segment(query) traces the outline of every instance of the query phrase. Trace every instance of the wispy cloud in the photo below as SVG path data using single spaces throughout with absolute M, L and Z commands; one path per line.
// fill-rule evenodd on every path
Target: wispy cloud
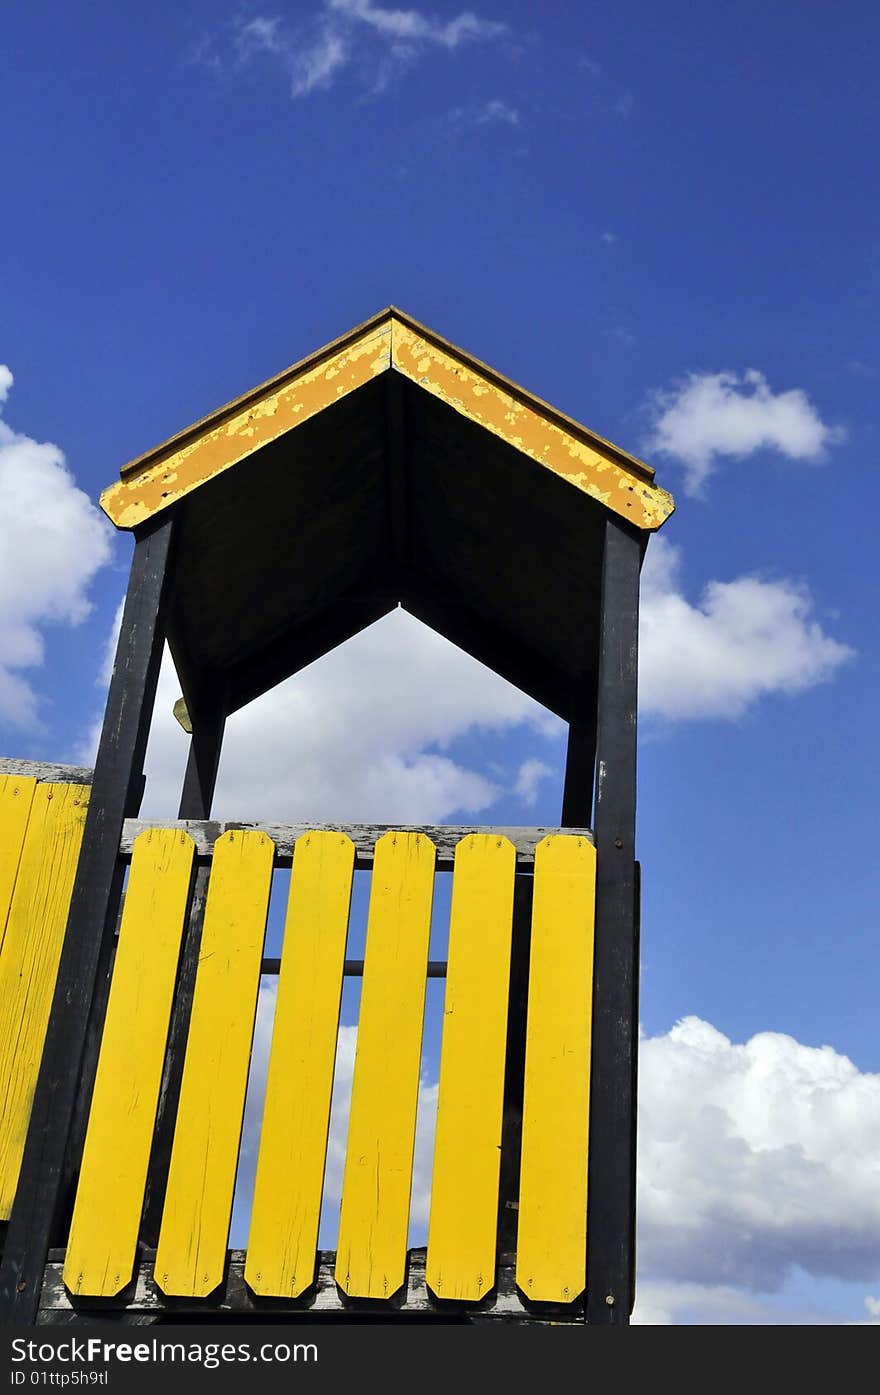
M 457 105 L 450 108 L 444 117 L 449 130 L 454 136 L 465 135 L 478 127 L 493 127 L 519 129 L 522 124 L 522 117 L 519 109 L 499 99 L 492 99 L 476 105 Z
M 698 495 L 722 458 L 741 460 L 761 450 L 773 450 L 794 461 L 817 462 L 824 458 L 828 447 L 846 439 L 843 429 L 825 423 L 807 394 L 798 387 L 774 393 L 764 374 L 752 368 L 744 372 L 692 373 L 671 389 L 653 393 L 646 407 L 652 420 L 645 451 L 673 458 L 685 466 L 685 489 L 690 495 Z
M 521 117 L 517 109 L 500 100 L 495 99 L 487 102 L 477 111 L 476 118 L 477 124 L 505 124 L 516 127 L 520 125 Z
M 417 9 L 394 9 L 375 4 L 368 0 L 323 0 L 317 9 L 295 24 L 280 15 L 263 14 L 234 22 L 231 45 L 225 59 L 221 57 L 222 45 L 216 35 L 202 40 L 190 55 L 191 61 L 215 69 L 247 65 L 260 60 L 272 61 L 288 78 L 292 98 L 304 98 L 313 92 L 330 89 L 345 71 L 357 72 L 364 86 L 376 93 L 386 89 L 393 80 L 432 51 L 450 54 L 469 44 L 489 44 L 503 39 L 511 33 L 507 23 L 464 11 L 448 21 Z

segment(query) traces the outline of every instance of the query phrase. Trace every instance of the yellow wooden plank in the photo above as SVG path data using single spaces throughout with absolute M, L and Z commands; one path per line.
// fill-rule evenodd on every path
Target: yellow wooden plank
M 168 1295 L 204 1297 L 222 1281 L 226 1255 L 275 849 L 271 839 L 259 831 L 228 831 L 215 844 L 163 1215 L 155 1265 L 155 1283 Z
M 246 1282 L 259 1295 L 294 1297 L 303 1292 L 314 1278 L 355 848 L 349 836 L 334 832 L 310 832 L 296 841 L 286 920 L 245 1271 Z
M 471 834 L 458 844 L 455 855 L 426 1273 L 428 1285 L 441 1298 L 479 1300 L 494 1284 L 501 1135 L 516 848 L 507 838 L 492 834 Z
M 530 1299 L 565 1302 L 575 1299 L 585 1287 L 587 1178 L 596 853 L 588 839 L 571 835 L 549 835 L 536 848 L 528 1004 L 516 1276 L 519 1287 Z
M 15 1193 L 55 983 L 89 797 L 89 787 L 72 784 L 42 783 L 32 790 L 27 827 L 17 866 L 0 957 L 0 1219 L 8 1218 Z M 21 812 L 8 814 L 5 829 L 12 832 L 13 846 L 21 825 Z M 4 876 L 9 877 L 16 854 L 11 851 Z
M 64 1282 L 74 1294 L 114 1297 L 131 1280 L 141 1212 L 194 853 L 194 841 L 182 830 L 149 829 L 135 840 L 81 1167 L 63 1273 Z
M 404 1280 L 428 950 L 436 852 L 433 843 L 423 834 L 388 832 L 376 842 L 367 932 L 364 972 L 335 1274 L 337 1283 L 350 1296 L 380 1298 L 393 1296 Z
M 2 946 L 32 803 L 37 784 L 36 778 L 8 775 L 0 776 L 0 954 Z

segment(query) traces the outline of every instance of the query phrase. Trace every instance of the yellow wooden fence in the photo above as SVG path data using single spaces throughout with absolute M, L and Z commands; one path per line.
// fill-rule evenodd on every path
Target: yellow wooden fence
M 17 1184 L 41 1054 L 48 1022 L 90 789 L 82 784 L 40 782 L 32 776 L 0 774 L 0 1221 L 8 1220 Z
M 132 1280 L 195 849 L 188 831 L 150 828 L 136 836 L 64 1269 L 71 1294 L 109 1299 Z M 335 1281 L 349 1297 L 388 1299 L 404 1284 L 436 847 L 423 832 L 390 831 L 375 843 L 359 1021 L 336 1259 Z M 259 1296 L 296 1298 L 314 1281 L 355 848 L 345 832 L 305 832 L 295 843 L 245 1269 L 247 1284 Z M 156 1286 L 168 1296 L 203 1298 L 221 1283 L 226 1258 L 275 847 L 266 831 L 226 831 L 215 843 L 155 1272 Z M 466 834 L 455 850 L 426 1269 L 428 1286 L 442 1299 L 477 1301 L 494 1285 L 515 860 L 514 844 L 492 832 Z M 545 836 L 535 851 L 516 1281 L 528 1299 L 566 1303 L 585 1287 L 587 1181 L 595 852 L 584 835 Z M 0 777 L 0 1082 L 0 1194 L 7 1214 L 16 1183 L 88 794 L 87 788 Z

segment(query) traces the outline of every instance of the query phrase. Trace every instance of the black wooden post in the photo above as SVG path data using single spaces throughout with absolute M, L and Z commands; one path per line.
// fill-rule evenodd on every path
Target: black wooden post
M 143 1242 L 150 1247 L 157 1247 L 165 1197 L 195 985 L 211 862 L 197 865 L 176 983 L 145 1194 L 141 1231 Z M 190 712 L 192 735 L 178 814 L 179 819 L 206 819 L 210 817 L 226 719 L 226 685 L 220 679 L 202 685 L 198 708 Z
M 56 1240 L 57 1223 L 64 1200 L 65 1157 L 76 1107 L 93 996 L 115 929 L 119 888 L 119 847 L 124 819 L 136 809 L 141 795 L 144 757 L 161 661 L 173 558 L 174 514 L 167 511 L 137 537 L 68 920 L 19 1181 L 0 1273 L 0 1320 L 28 1324 L 35 1320 L 47 1250 Z
M 531 872 L 515 875 L 503 1102 L 501 1150 L 499 1178 L 498 1262 L 508 1264 L 514 1262 L 517 1245 L 519 1186 L 520 1182 L 527 1008 L 534 878 Z
M 199 706 L 190 716 L 192 727 L 190 746 L 177 818 L 204 820 L 209 818 L 213 799 L 226 720 L 225 683 L 219 678 L 213 682 L 204 684 L 205 691 L 199 700 Z
M 640 541 L 634 529 L 610 516 L 605 525 L 599 648 L 599 684 L 594 832 L 597 850 L 597 892 L 595 948 L 587 1254 L 587 1322 L 626 1325 L 630 1316 L 634 1265 L 637 1030 L 637 954 L 635 838 L 638 628 Z
M 581 684 L 574 695 L 570 717 L 563 794 L 561 821 L 563 827 L 591 827 L 597 731 L 597 679 L 593 674 Z

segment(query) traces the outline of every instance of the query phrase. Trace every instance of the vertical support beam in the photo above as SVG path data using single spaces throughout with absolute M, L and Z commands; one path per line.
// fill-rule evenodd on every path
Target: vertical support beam
M 197 866 L 175 990 L 146 1188 L 142 1228 L 143 1242 L 154 1249 L 158 1244 L 191 1014 L 211 865 L 209 861 Z M 199 708 L 189 713 L 192 726 L 191 740 L 178 813 L 180 819 L 210 819 L 227 713 L 225 680 L 219 678 L 199 684 Z
M 183 819 L 209 820 L 217 776 L 227 713 L 225 697 L 225 681 L 219 676 L 216 680 L 207 678 L 200 688 L 199 706 L 195 712 L 190 713 L 192 731 L 187 763 L 177 818 Z
M 600 625 L 596 800 L 594 830 L 597 852 L 597 880 L 587 1254 L 587 1322 L 627 1326 L 630 1315 L 634 1265 L 637 1031 L 637 955 L 635 840 L 638 628 L 640 547 L 638 534 L 621 520 L 608 517 L 605 528 Z
M 573 696 L 569 725 L 561 821 L 563 827 L 587 828 L 592 827 L 594 773 L 596 756 L 598 691 L 596 675 L 592 674 L 583 679 Z
M 161 660 L 173 558 L 174 511 L 165 512 L 137 538 L 95 769 L 89 808 L 19 1182 L 0 1274 L 0 1320 L 30 1325 L 35 1320 L 47 1251 L 53 1242 L 64 1198 L 65 1158 L 76 1107 L 93 999 L 115 930 L 120 884 L 119 847 L 124 819 L 140 800 L 144 759 Z

